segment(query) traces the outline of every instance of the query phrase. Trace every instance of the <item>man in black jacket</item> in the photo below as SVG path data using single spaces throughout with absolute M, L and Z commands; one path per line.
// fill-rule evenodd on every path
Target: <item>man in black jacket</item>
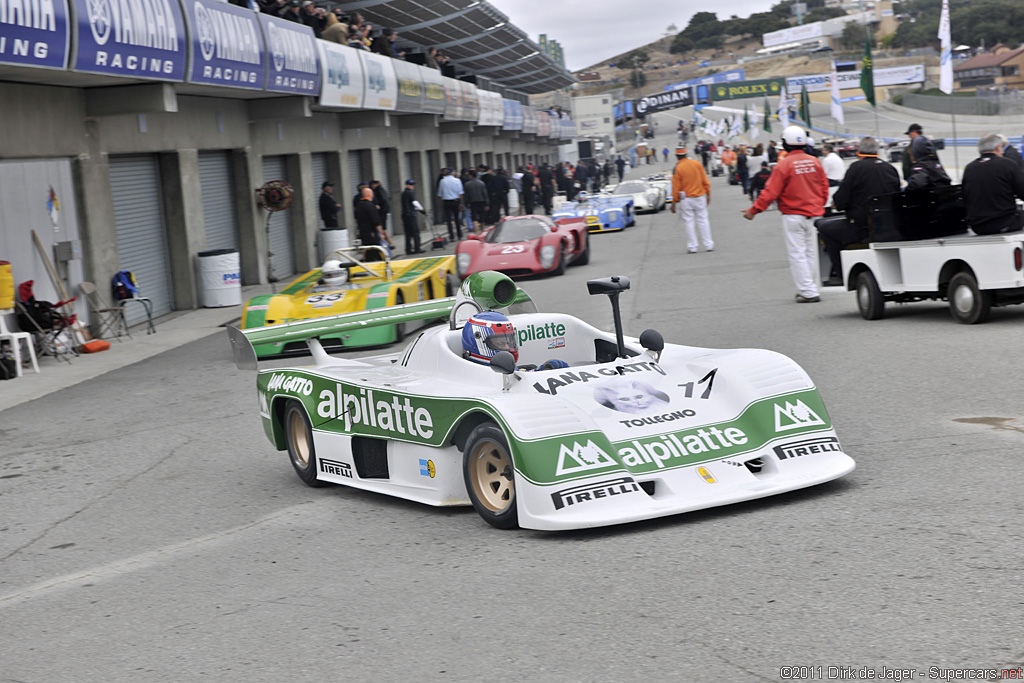
M 554 174 L 549 166 L 546 162 L 540 168 L 537 174 L 537 182 L 539 186 L 539 195 L 546 215 L 551 215 L 552 211 L 553 198 L 555 191 L 555 181 Z
M 832 263 L 829 284 L 841 285 L 840 268 L 841 264 L 840 251 L 847 246 L 865 241 L 868 237 L 869 211 L 869 201 L 872 196 L 900 192 L 900 176 L 892 165 L 878 157 L 877 141 L 872 137 L 863 137 L 858 144 L 858 160 L 849 167 L 833 198 L 835 208 L 846 213 L 847 223 L 818 230 Z
M 980 158 L 969 163 L 964 170 L 962 185 L 963 195 L 967 213 L 967 222 L 976 234 L 993 234 L 1018 231 L 1024 227 L 1024 215 L 1017 209 L 1015 198 L 1024 199 L 1024 176 L 1016 164 L 1003 156 L 1003 149 L 1008 145 L 1007 140 L 1002 134 L 990 134 L 981 138 L 978 144 Z
M 421 248 L 420 233 L 416 213 L 418 203 L 415 198 L 415 180 L 409 178 L 405 183 L 405 187 L 401 195 L 401 214 L 405 238 L 406 254 L 417 254 L 424 253 Z
M 363 246 L 379 245 L 384 246 L 390 243 L 390 239 L 385 230 L 373 199 L 373 191 L 368 188 L 364 188 L 355 209 L 355 218 L 359 237 Z M 364 252 L 364 260 L 369 261 L 381 260 L 381 256 L 378 250 L 372 249 Z
M 485 184 L 477 176 L 477 171 L 473 170 L 468 170 L 468 179 L 464 184 L 465 201 L 469 205 L 474 226 L 474 232 L 479 233 L 483 231 L 488 199 L 488 192 Z
M 499 167 L 493 175 L 489 188 L 489 202 L 492 222 L 497 222 L 502 216 L 501 212 L 503 207 L 506 217 L 508 214 L 508 192 L 510 188 L 509 179 L 503 168 Z
M 524 169 L 521 181 L 522 185 L 522 195 L 520 199 L 520 204 L 524 214 L 534 214 L 535 192 L 535 177 L 532 166 L 528 166 Z
M 387 230 L 387 219 L 391 211 L 390 194 L 384 187 L 379 180 L 371 180 L 369 187 L 373 191 L 374 201 L 377 207 L 383 229 Z
M 935 152 L 934 145 L 927 137 L 921 136 L 915 139 L 914 147 L 913 160 L 909 167 L 909 175 L 906 179 L 907 183 L 906 190 L 929 189 L 951 185 L 951 179 L 944 170 Z
M 333 195 L 334 184 L 329 181 L 325 181 L 322 185 L 322 193 L 319 198 L 319 208 L 325 229 L 330 229 L 339 227 L 337 215 L 341 207 Z

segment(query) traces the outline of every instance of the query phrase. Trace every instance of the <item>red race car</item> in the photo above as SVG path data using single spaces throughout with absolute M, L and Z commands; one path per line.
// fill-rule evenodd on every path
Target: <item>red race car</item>
M 589 242 L 585 218 L 568 218 L 555 221 L 545 215 L 506 216 L 490 229 L 458 243 L 456 250 L 456 270 L 461 279 L 473 273 L 490 270 L 498 271 L 512 277 L 552 273 L 560 276 L 570 264 L 585 265 L 589 260 Z

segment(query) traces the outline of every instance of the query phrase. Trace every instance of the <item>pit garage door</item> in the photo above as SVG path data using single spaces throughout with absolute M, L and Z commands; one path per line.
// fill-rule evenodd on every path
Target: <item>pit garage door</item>
M 295 273 L 295 262 L 290 209 L 271 213 L 269 244 L 270 250 L 273 254 L 273 276 L 280 280 Z M 262 162 L 265 183 L 274 180 L 287 180 L 285 158 L 281 156 L 264 156 Z M 263 219 L 267 218 L 264 212 Z
M 205 221 L 206 241 L 205 250 L 226 249 L 239 249 L 239 241 L 234 201 L 230 154 L 228 151 L 202 152 L 198 156 L 203 212 Z
M 173 288 L 158 160 L 155 155 L 110 156 L 109 168 L 114 210 L 120 269 L 134 272 L 142 296 L 148 297 L 152 303 L 154 316 L 163 315 L 173 310 Z M 132 305 L 125 308 L 129 326 L 145 320 L 145 313 L 142 306 Z
M 328 157 L 327 153 L 314 153 L 311 157 L 312 165 L 313 187 L 313 194 L 317 198 L 316 209 L 317 224 L 321 229 L 323 225 L 319 210 L 319 198 L 322 192 L 322 183 L 328 180 Z M 338 192 L 341 188 L 336 187 L 335 191 L 338 197 L 342 195 Z

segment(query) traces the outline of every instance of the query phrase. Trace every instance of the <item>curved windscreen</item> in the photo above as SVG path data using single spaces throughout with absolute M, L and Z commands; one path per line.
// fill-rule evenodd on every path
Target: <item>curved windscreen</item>
M 486 242 L 500 244 L 527 241 L 537 239 L 546 234 L 551 233 L 552 225 L 542 219 L 524 218 L 525 219 L 508 220 L 500 222 L 492 229 L 486 238 Z
M 639 182 L 625 182 L 618 185 L 614 190 L 614 194 L 633 194 L 646 192 L 649 188 L 645 183 Z

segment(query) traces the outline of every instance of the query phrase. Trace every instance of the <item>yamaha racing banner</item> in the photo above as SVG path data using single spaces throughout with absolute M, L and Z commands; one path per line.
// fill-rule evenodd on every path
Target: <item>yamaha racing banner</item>
M 320 85 L 319 56 L 313 31 L 310 27 L 266 14 L 257 13 L 264 34 L 267 56 L 266 91 L 305 95 L 318 95 Z
M 187 56 L 185 22 L 178 0 L 74 0 L 76 49 L 72 68 L 77 71 L 132 78 L 182 81 L 185 76 Z
M 67 0 L 25 0 L 18 2 L 0 0 L 0 64 L 61 69 L 67 68 L 70 37 L 70 24 Z
M 393 60 L 393 66 L 398 84 L 398 92 L 396 109 L 403 112 L 418 113 L 423 112 L 424 86 L 420 66 L 403 60 Z
M 256 13 L 247 9 L 215 0 L 184 0 L 185 16 L 191 38 L 190 45 L 191 66 L 187 81 L 195 83 L 262 90 L 265 78 L 263 39 Z
M 446 101 L 446 95 L 443 77 L 437 69 L 428 68 L 424 66 L 419 66 L 424 89 L 423 110 L 425 113 L 442 115 L 445 113 Z
M 504 116 L 502 125 L 503 129 L 510 130 L 522 130 L 524 121 L 523 120 L 522 105 L 518 100 L 503 99 Z
M 640 98 L 636 103 L 635 108 L 637 115 L 645 115 L 657 112 L 693 105 L 693 93 L 691 85 L 684 87 L 669 91 L 650 95 Z

